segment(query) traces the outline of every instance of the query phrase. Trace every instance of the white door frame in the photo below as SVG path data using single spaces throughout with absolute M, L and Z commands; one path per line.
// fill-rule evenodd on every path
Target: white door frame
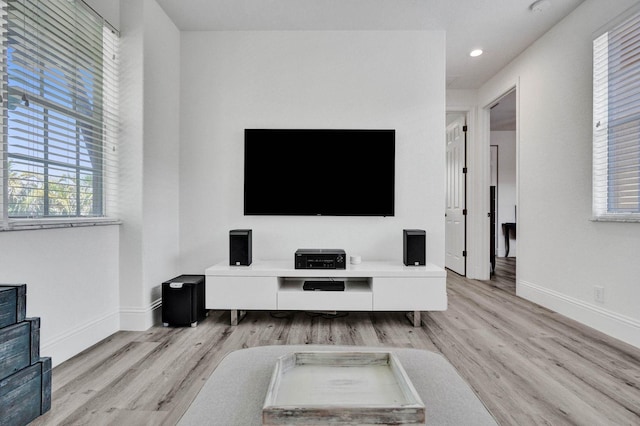
M 521 90 L 518 76 L 502 85 L 479 91 L 476 105 L 459 104 L 446 105 L 446 113 L 466 113 L 468 121 L 467 144 L 467 211 L 467 259 L 466 270 L 468 278 L 486 280 L 490 279 L 490 220 L 489 216 L 490 152 L 490 108 L 496 101 L 515 88 L 516 92 L 516 203 L 519 207 L 517 213 L 516 222 L 520 222 L 519 217 L 522 210 L 519 203 L 520 137 L 520 102 Z
M 468 203 L 469 214 L 473 208 L 473 219 L 470 224 L 472 228 L 468 234 L 467 246 L 469 254 L 473 254 L 472 258 L 468 257 L 468 277 L 483 280 L 490 280 L 490 221 L 489 214 L 490 210 L 489 201 L 490 192 L 489 188 L 490 182 L 490 108 L 510 91 L 516 90 L 516 205 L 520 206 L 519 199 L 519 180 L 520 162 L 519 158 L 520 146 L 520 102 L 521 90 L 518 77 L 495 89 L 479 100 L 478 121 L 477 137 L 478 143 L 469 145 L 467 164 L 469 168 L 468 180 L 473 183 L 468 186 Z M 521 209 L 517 208 L 517 216 L 520 216 Z M 470 266 L 469 259 L 474 259 Z M 515 222 L 519 222 L 518 217 Z

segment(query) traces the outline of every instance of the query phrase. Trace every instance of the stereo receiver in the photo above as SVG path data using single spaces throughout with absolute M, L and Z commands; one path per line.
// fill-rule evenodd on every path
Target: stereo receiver
M 346 269 L 346 260 L 345 262 L 346 255 L 344 250 L 340 249 L 298 249 L 295 253 L 295 257 L 294 261 L 295 265 L 295 269 Z

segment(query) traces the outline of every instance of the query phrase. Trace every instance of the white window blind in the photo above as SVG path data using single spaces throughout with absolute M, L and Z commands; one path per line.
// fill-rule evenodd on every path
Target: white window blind
M 96 218 L 116 214 L 118 106 L 117 76 L 118 70 L 118 33 L 81 0 L 6 0 L 3 21 L 4 34 L 3 51 L 6 77 L 3 81 L 3 140 L 3 212 L 6 222 L 29 218 Z
M 634 12 L 628 14 L 612 28 L 595 38 L 593 45 L 594 57 L 593 116 L 594 120 L 593 143 L 593 215 L 596 220 L 640 221 L 640 13 L 636 7 Z
M 7 148 L 7 118 L 6 110 L 8 102 L 7 97 L 6 65 L 7 51 L 7 6 L 6 1 L 0 0 L 0 54 L 3 56 L 0 62 L 0 153 L 0 229 L 7 221 L 7 213 L 6 204 L 7 199 L 6 184 L 8 175 L 6 154 Z

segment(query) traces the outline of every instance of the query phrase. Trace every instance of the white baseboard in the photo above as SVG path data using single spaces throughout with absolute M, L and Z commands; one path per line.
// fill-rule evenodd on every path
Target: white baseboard
M 145 331 L 155 324 L 160 323 L 161 308 L 161 299 L 157 299 L 148 308 L 123 308 L 105 314 L 52 338 L 41 340 L 40 356 L 52 357 L 52 366 L 54 367 L 67 360 L 100 341 L 121 330 Z
M 552 310 L 636 347 L 640 348 L 640 321 L 617 313 L 563 294 L 519 279 L 516 286 L 518 296 Z
M 69 330 L 64 333 L 42 341 L 40 351 L 41 356 L 52 358 L 52 366 L 54 367 L 120 330 L 119 316 L 119 312 L 116 310 Z
M 120 307 L 120 330 L 137 331 L 143 331 L 147 330 L 154 325 L 159 323 L 161 310 L 160 309 L 162 302 L 160 298 L 153 302 L 149 307 Z

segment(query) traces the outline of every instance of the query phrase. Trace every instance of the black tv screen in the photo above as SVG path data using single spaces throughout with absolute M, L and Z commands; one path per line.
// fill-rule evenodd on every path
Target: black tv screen
M 342 216 L 394 216 L 395 130 L 278 129 L 245 129 L 244 194 L 244 215 L 319 215 Z

